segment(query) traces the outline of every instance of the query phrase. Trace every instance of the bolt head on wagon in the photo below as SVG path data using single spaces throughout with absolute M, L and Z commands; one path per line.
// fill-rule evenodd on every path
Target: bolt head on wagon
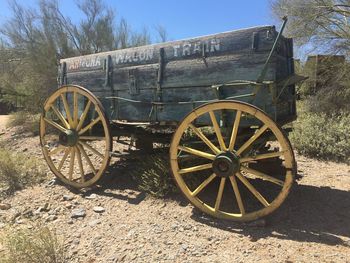
M 59 87 L 45 102 L 40 122 L 40 138 L 43 154 L 52 172 L 65 184 L 78 188 L 88 187 L 96 183 L 103 175 L 112 157 L 121 158 L 137 153 L 152 154 L 165 149 L 169 152 L 169 161 L 173 177 L 178 187 L 191 204 L 203 212 L 217 218 L 241 221 L 250 221 L 268 215 L 280 206 L 287 196 L 295 179 L 296 163 L 291 145 L 282 126 L 296 119 L 295 84 L 303 78 L 294 74 L 294 69 L 292 40 L 281 35 L 287 19 L 278 33 L 274 26 L 260 26 L 190 39 L 124 49 L 64 59 L 60 60 L 59 77 Z M 135 145 L 140 149 L 134 150 Z

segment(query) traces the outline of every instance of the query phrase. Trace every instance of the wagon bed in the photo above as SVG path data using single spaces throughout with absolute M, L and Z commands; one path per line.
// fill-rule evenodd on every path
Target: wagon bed
M 125 120 L 129 122 L 154 122 L 165 123 L 178 122 L 189 112 L 203 103 L 214 100 L 231 98 L 250 103 L 262 109 L 279 122 L 286 121 L 294 118 L 296 114 L 294 97 L 295 91 L 293 83 L 286 88 L 284 80 L 294 74 L 293 49 L 292 40 L 281 36 L 277 47 L 268 64 L 266 72 L 260 82 L 275 83 L 273 87 L 266 85 L 254 85 L 263 69 L 278 33 L 273 26 L 261 26 L 190 39 L 94 54 L 61 60 L 60 77 L 60 85 L 73 84 L 85 87 L 101 100 L 110 120 Z M 232 82 L 241 82 L 241 85 L 223 85 Z M 281 96 L 279 100 L 275 100 L 277 96 Z

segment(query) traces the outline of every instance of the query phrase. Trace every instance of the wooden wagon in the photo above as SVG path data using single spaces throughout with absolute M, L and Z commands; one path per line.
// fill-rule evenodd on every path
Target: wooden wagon
M 46 100 L 40 122 L 40 137 L 44 156 L 52 172 L 64 183 L 79 188 L 91 186 L 101 177 L 108 165 L 111 157 L 125 157 L 125 152 L 112 151 L 112 145 L 135 141 L 141 152 L 146 152 L 161 145 L 169 147 L 172 174 L 180 190 L 191 203 L 202 211 L 215 217 L 243 221 L 253 220 L 271 213 L 284 202 L 294 181 L 296 165 L 291 145 L 281 126 L 296 118 L 295 95 L 295 84 L 298 78 L 294 73 L 292 40 L 281 36 L 286 20 L 279 33 L 271 26 L 256 27 L 190 39 L 62 59 L 60 63 L 59 79 L 60 87 Z

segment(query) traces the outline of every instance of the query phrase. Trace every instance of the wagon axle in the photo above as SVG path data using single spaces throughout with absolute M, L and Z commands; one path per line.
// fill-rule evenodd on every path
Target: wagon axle
M 59 140 L 60 144 L 64 145 L 65 146 L 74 146 L 78 143 L 79 137 L 78 133 L 77 131 L 73 129 L 71 129 L 64 131 L 59 134 Z
M 217 176 L 222 177 L 226 177 L 226 178 L 233 175 L 234 174 L 239 171 L 240 166 L 239 157 L 235 154 L 233 152 L 227 151 L 228 152 L 221 153 L 215 157 L 212 166 L 213 171 Z

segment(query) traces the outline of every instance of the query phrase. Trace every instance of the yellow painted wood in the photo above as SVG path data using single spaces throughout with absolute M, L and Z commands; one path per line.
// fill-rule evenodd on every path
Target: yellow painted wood
M 237 150 L 236 154 L 239 155 L 251 145 L 255 140 L 259 138 L 261 134 L 267 130 L 268 126 L 269 125 L 265 124 L 260 128 L 259 128 L 253 136 L 247 141 Z
M 233 151 L 237 136 L 239 126 L 242 112 L 239 110 L 237 110 L 236 115 L 236 117 L 233 126 L 232 133 L 230 139 L 229 147 L 229 151 Z
M 75 148 L 73 147 L 71 147 L 70 154 L 70 159 L 69 174 L 69 180 L 72 181 L 73 179 L 74 166 L 75 156 Z
M 244 157 L 240 158 L 240 162 L 242 163 L 254 161 L 259 160 L 273 158 L 279 157 L 285 154 L 287 152 L 285 151 L 278 151 L 280 152 L 275 152 L 262 154 L 254 156 L 248 157 Z
M 181 151 L 183 151 L 197 156 L 205 158 L 210 160 L 214 160 L 215 159 L 215 155 L 200 151 L 189 147 L 183 146 L 178 146 L 178 149 Z
M 216 154 L 220 153 L 221 152 L 207 137 L 197 128 L 192 124 L 189 124 L 189 126 L 202 141 Z
M 62 126 L 55 122 L 46 118 L 44 118 L 44 121 L 48 123 L 49 124 L 62 132 L 65 132 L 66 130 L 66 129 L 62 127 Z
M 61 121 L 65 127 L 66 129 L 70 129 L 71 128 L 69 124 L 63 116 L 54 105 L 51 105 L 52 110 L 53 110 L 56 115 Z
M 89 157 L 86 152 L 82 146 L 78 144 L 77 146 L 80 151 L 83 155 L 91 169 L 96 176 L 97 172 Z
M 92 185 L 100 178 L 107 167 L 110 159 L 110 153 L 112 149 L 112 140 L 109 129 L 109 122 L 104 113 L 101 104 L 95 96 L 87 90 L 81 87 L 72 85 L 62 87 L 54 92 L 46 101 L 43 108 L 43 112 L 40 118 L 40 143 L 45 159 L 51 170 L 62 182 L 77 188 L 87 187 Z M 103 135 L 98 137 L 93 134 L 90 136 L 84 135 L 79 137 L 76 146 L 66 148 L 63 158 L 58 162 L 53 160 L 53 156 L 58 150 L 52 149 L 52 145 L 57 144 L 57 137 L 53 138 L 53 134 L 47 133 L 47 126 L 52 126 L 60 132 L 64 132 L 67 128 L 81 131 L 85 132 L 94 126 L 98 121 L 101 124 Z M 92 105 L 94 105 L 96 119 L 90 122 L 85 128 L 81 129 L 87 117 Z M 100 161 L 99 165 L 93 164 L 83 147 L 85 147 L 99 157 Z M 88 140 L 99 140 L 99 145 L 103 148 L 103 152 L 98 151 L 91 146 L 86 146 Z M 52 110 L 57 116 L 65 127 L 54 122 L 49 111 Z M 82 114 L 79 117 L 79 105 L 80 101 L 85 101 L 86 105 Z M 63 101 L 63 107 L 67 117 L 65 118 L 63 113 L 54 106 Z M 73 97 L 73 103 L 72 112 L 70 112 L 70 108 L 67 102 L 67 97 Z M 80 169 L 81 178 L 74 178 L 74 168 Z M 66 169 L 62 169 L 70 153 L 71 162 Z M 94 176 L 86 177 L 86 173 L 91 169 Z M 78 165 L 73 164 L 76 157 Z M 84 163 L 82 157 L 86 160 Z
M 220 184 L 216 200 L 214 210 L 216 213 L 220 208 L 221 202 L 224 190 L 225 182 L 226 182 L 226 178 L 221 178 Z
M 258 178 L 262 179 L 263 180 L 268 181 L 275 184 L 283 187 L 284 183 L 283 181 L 268 175 L 259 171 L 243 166 L 241 168 L 242 172 L 243 171 L 251 174 Z
M 99 156 L 100 158 L 104 158 L 104 155 L 102 154 L 94 148 L 88 144 L 82 141 L 79 141 L 79 145 L 80 144 L 91 151 L 95 154 Z
M 238 178 L 249 190 L 265 207 L 268 207 L 270 205 L 269 203 L 255 188 L 239 171 L 236 175 Z
M 246 103 L 234 101 L 229 101 L 225 100 L 206 104 L 197 108 L 187 115 L 179 125 L 173 136 L 170 147 L 170 156 L 171 170 L 179 188 L 193 205 L 202 211 L 214 217 L 239 221 L 251 221 L 267 215 L 271 213 L 281 205 L 287 196 L 294 181 L 294 173 L 295 161 L 293 152 L 288 139 L 277 125 L 264 112 L 253 106 Z M 216 178 L 214 174 L 205 179 L 193 192 L 189 186 L 186 178 L 182 174 L 183 170 L 179 168 L 181 161 L 178 156 L 178 151 L 183 149 L 182 142 L 183 136 L 187 133 L 189 128 L 213 151 L 213 155 L 219 155 L 222 151 L 197 128 L 191 123 L 196 123 L 198 119 L 216 111 L 226 111 L 233 115 L 236 113 L 236 117 L 233 121 L 233 127 L 228 150 L 231 151 L 242 154 L 246 150 L 267 130 L 271 131 L 270 135 L 274 136 L 280 147 L 279 153 L 258 154 L 257 156 L 245 156 L 239 159 L 241 164 L 253 161 L 258 163 L 264 161 L 264 159 L 279 157 L 284 160 L 284 165 L 286 169 L 283 182 L 283 187 L 280 181 L 272 180 L 282 186 L 279 193 L 276 188 L 277 193 L 270 203 L 242 174 L 245 166 L 241 165 L 239 174 L 229 177 L 232 185 L 231 195 L 235 195 L 239 210 L 239 213 L 235 212 L 229 212 L 226 207 L 219 207 L 218 195 L 213 202 L 206 201 L 203 196 L 198 194 Z M 242 116 L 250 116 L 258 122 L 262 123 L 262 125 L 249 140 L 244 143 L 237 152 L 235 150 L 235 146 L 240 129 L 239 128 Z M 247 188 L 252 194 L 252 198 L 256 198 L 262 205 L 257 207 L 251 207 L 249 202 L 253 201 L 250 198 L 246 200 L 242 193 L 242 188 Z M 200 152 L 198 156 L 192 152 L 194 161 L 204 158 Z M 265 180 L 273 177 L 273 173 L 264 175 Z M 220 202 L 231 193 L 225 192 L 222 196 Z M 252 174 L 256 179 L 250 180 L 261 180 L 256 174 Z M 238 184 L 236 178 L 240 180 L 241 184 Z
M 212 163 L 207 164 L 199 165 L 187 168 L 180 169 L 178 172 L 180 174 L 182 174 L 194 172 L 204 170 L 213 168 L 212 167 Z
M 101 117 L 100 116 L 94 120 L 86 126 L 79 131 L 78 133 L 79 135 L 83 134 L 88 130 L 90 129 L 95 125 L 101 120 Z
M 219 144 L 220 144 L 221 151 L 226 151 L 227 149 L 225 145 L 225 143 L 223 139 L 221 131 L 216 119 L 215 115 L 213 111 L 209 111 L 209 113 L 214 129 L 218 139 Z
M 192 196 L 196 196 L 197 195 L 211 182 L 217 177 L 215 174 L 213 174 L 210 176 L 197 187 L 191 194 Z
M 64 163 L 68 156 L 70 152 L 70 148 L 68 146 L 65 151 L 64 155 L 60 162 L 58 166 L 58 170 L 59 172 L 62 168 L 64 164 Z
M 95 136 L 79 136 L 79 140 L 82 141 L 80 140 L 89 141 L 96 141 L 96 140 L 98 141 L 105 140 L 105 137 Z
M 90 99 L 87 103 L 87 104 L 81 116 L 80 115 L 80 119 L 78 125 L 76 129 L 78 131 L 80 131 L 81 128 L 84 123 L 84 121 L 85 121 L 88 114 L 88 112 L 90 108 L 91 104 L 91 100 Z
M 245 209 L 243 203 L 238 186 L 236 180 L 235 175 L 229 177 L 231 184 L 233 188 L 237 203 L 240 210 L 242 217 L 245 213 Z
M 52 156 L 66 149 L 67 148 L 62 145 L 60 145 L 55 149 L 53 150 L 48 153 L 49 156 Z
M 72 117 L 70 111 L 68 103 L 65 96 L 67 94 L 61 93 L 60 95 L 63 102 L 64 107 L 68 121 L 68 122 L 71 128 L 72 127 L 74 126 L 74 125 Z
M 75 130 L 78 124 L 78 94 L 75 90 L 75 92 L 73 92 L 73 127 Z
M 85 174 L 82 161 L 81 154 L 81 153 L 78 147 L 76 147 L 75 150 L 76 150 L 78 163 L 81 177 L 81 182 L 84 183 L 85 181 Z

